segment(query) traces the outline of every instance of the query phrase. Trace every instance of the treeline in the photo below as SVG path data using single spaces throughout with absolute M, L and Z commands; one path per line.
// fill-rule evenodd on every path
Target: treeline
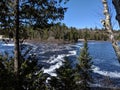
M 35 29 L 29 26 L 24 27 L 26 28 L 20 30 L 21 38 L 28 39 L 33 40 L 31 39 L 44 40 L 61 40 L 71 42 L 77 42 L 79 38 L 80 39 L 83 39 L 86 31 L 87 31 L 87 36 L 88 40 L 100 40 L 104 41 L 109 40 L 108 33 L 105 31 L 107 30 L 101 29 L 96 28 L 98 27 L 94 28 L 88 28 L 78 29 L 74 27 L 68 27 L 64 24 L 59 23 L 51 27 L 43 29 Z M 5 37 L 11 37 L 9 38 L 13 37 L 13 32 L 15 31 L 9 30 L 0 30 L 0 34 L 7 36 Z M 118 40 L 120 40 L 120 31 L 114 30 L 115 38 Z

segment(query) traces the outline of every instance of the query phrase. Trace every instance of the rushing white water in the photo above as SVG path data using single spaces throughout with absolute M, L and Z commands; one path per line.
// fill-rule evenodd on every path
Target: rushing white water
M 14 44 L 12 43 L 10 44 L 2 44 L 2 46 L 14 46 Z
M 63 65 L 64 57 L 66 56 L 71 58 L 69 59 L 73 59 L 73 61 L 76 61 L 78 54 L 79 56 L 80 51 L 83 46 L 83 43 L 79 42 L 81 43 L 78 43 L 70 45 L 71 44 L 67 45 L 47 44 L 41 44 L 35 45 L 28 43 L 23 43 L 27 46 L 33 46 L 33 48 L 29 54 L 30 55 L 34 54 L 35 55 L 39 58 L 40 63 L 44 63 L 45 67 L 41 68 L 44 70 L 44 73 L 47 73 L 51 75 L 52 76 L 57 76 L 55 72 L 56 69 Z M 90 56 L 92 56 L 93 68 L 93 72 L 94 74 L 98 74 L 102 77 L 106 76 L 112 78 L 116 78 L 114 79 L 120 78 L 120 65 L 117 59 L 113 49 L 110 43 L 111 42 L 90 42 L 88 43 Z M 12 54 L 11 54 L 14 47 L 14 44 L 8 44 L 0 43 L 0 52 L 2 52 L 7 51 L 9 54 L 14 55 Z M 100 85 L 99 83 L 95 83 L 94 85 Z M 74 56 L 74 58 L 72 57 L 70 56 Z M 47 64 L 47 68 L 46 66 Z M 94 78 L 96 78 L 95 76 Z
M 50 68 L 45 69 L 44 67 L 43 69 L 45 74 L 46 73 L 47 73 L 52 76 L 57 76 L 55 72 L 56 69 L 60 68 L 60 65 L 61 67 L 63 63 L 61 63 L 65 60 L 64 59 L 65 56 L 76 55 L 76 51 L 69 51 L 70 54 L 66 54 L 58 55 L 59 56 L 55 58 L 55 56 L 51 57 L 49 61 L 48 59 L 47 63 L 53 64 L 51 63 L 57 63 L 55 65 L 51 65 Z
M 115 71 L 113 72 L 108 71 L 100 70 L 100 68 L 96 66 L 93 66 L 93 72 L 96 73 L 97 73 L 104 76 L 108 76 L 112 78 L 120 78 L 120 72 Z

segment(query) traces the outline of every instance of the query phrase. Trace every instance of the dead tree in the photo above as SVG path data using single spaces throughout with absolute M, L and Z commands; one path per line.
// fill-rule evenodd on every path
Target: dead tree
M 109 39 L 111 40 L 112 44 L 113 47 L 117 57 L 118 57 L 119 63 L 120 61 L 120 48 L 117 42 L 114 37 L 113 28 L 111 22 L 111 18 L 110 14 L 107 0 L 102 0 L 103 6 L 104 8 L 103 13 L 105 17 L 105 19 L 101 21 L 101 22 L 105 28 L 108 33 Z

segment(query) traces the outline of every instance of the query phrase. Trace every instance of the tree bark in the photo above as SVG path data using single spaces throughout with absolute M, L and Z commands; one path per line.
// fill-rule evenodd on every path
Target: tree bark
M 116 18 L 118 21 L 120 27 L 120 0 L 112 0 L 112 2 L 115 8 L 116 12 L 117 16 L 116 14 Z
M 118 57 L 119 63 L 120 61 L 120 48 L 117 42 L 114 37 L 113 28 L 111 22 L 111 17 L 109 11 L 107 0 L 102 0 L 103 5 L 104 7 L 104 11 L 103 11 L 105 18 L 106 19 L 101 21 L 101 22 L 107 31 L 109 36 L 110 41 L 111 39 L 112 45 L 113 47 L 117 57 Z
M 15 89 L 16 90 L 21 90 L 19 84 L 19 61 L 20 57 L 19 59 L 20 55 L 19 42 L 19 0 L 15 0 L 15 14 L 14 12 L 15 16 L 15 30 L 14 43 L 15 46 L 14 51 L 14 71 L 16 80 Z
M 19 55 L 20 57 L 19 52 L 20 54 L 19 49 L 19 0 L 15 0 L 15 4 L 16 2 L 15 7 L 15 33 L 14 42 L 15 46 L 14 51 L 14 71 L 16 75 L 18 75 L 19 67 Z

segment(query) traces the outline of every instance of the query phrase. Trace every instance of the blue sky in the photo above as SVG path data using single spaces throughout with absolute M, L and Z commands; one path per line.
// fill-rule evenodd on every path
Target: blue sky
M 93 28 L 97 26 L 97 27 L 101 28 L 102 26 L 100 22 L 100 21 L 103 17 L 102 10 L 103 10 L 102 6 L 103 8 L 101 1 L 103 0 L 70 0 L 66 5 L 68 8 L 67 12 L 65 13 L 65 17 L 63 21 L 62 22 L 64 23 L 69 27 L 73 26 L 71 27 L 81 28 L 87 28 L 85 27 L 89 28 L 91 27 Z M 118 26 L 114 25 L 115 28 L 118 28 L 116 27 Z M 114 19 L 114 23 L 116 24 L 116 22 Z M 112 1 L 113 0 L 109 0 L 107 1 Z M 110 5 L 111 2 L 109 2 Z

